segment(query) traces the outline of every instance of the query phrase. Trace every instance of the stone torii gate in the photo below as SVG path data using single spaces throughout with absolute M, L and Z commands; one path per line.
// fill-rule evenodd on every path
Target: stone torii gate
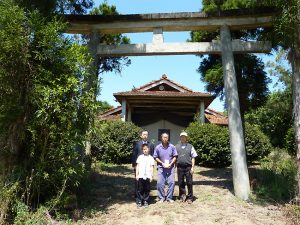
M 131 56 L 166 55 L 201 54 L 220 54 L 222 57 L 222 63 L 224 79 L 226 99 L 228 108 L 228 112 L 230 139 L 230 145 L 232 161 L 233 181 L 235 195 L 242 200 L 249 199 L 250 187 L 243 132 L 234 63 L 233 53 L 266 53 L 271 51 L 271 43 L 267 42 L 232 40 L 230 30 L 254 29 L 260 27 L 268 27 L 272 25 L 272 11 L 264 9 L 262 10 L 233 10 L 220 12 L 214 15 L 196 12 L 188 13 L 170 13 L 148 14 L 120 15 L 111 16 L 91 15 L 67 15 L 65 19 L 69 22 L 68 33 L 90 34 L 89 49 L 96 63 L 98 57 Z M 216 40 L 211 42 L 191 43 L 164 43 L 163 36 L 163 32 L 176 31 L 193 31 L 195 30 L 215 31 L 220 30 L 220 40 Z M 110 45 L 100 44 L 99 37 L 104 34 L 129 33 L 135 33 L 138 32 L 153 32 L 153 38 L 152 43 L 115 45 Z

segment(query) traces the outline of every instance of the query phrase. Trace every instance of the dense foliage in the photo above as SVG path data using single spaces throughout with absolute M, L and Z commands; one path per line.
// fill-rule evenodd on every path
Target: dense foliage
M 231 163 L 229 140 L 229 133 L 227 127 L 222 127 L 212 124 L 199 124 L 198 122 L 190 124 L 186 131 L 189 133 L 189 141 L 195 148 L 199 156 L 196 159 L 197 164 L 213 167 L 222 167 L 230 165 Z M 246 124 L 245 135 L 245 144 L 247 153 L 247 157 L 248 163 L 259 159 L 267 155 L 270 151 L 272 147 L 268 139 L 257 127 Z
M 124 66 L 128 66 L 131 64 L 131 60 L 128 57 L 125 56 L 121 57 L 100 57 L 99 60 L 98 65 L 99 63 L 99 67 L 98 69 L 100 73 L 110 71 L 114 71 L 118 73 L 120 73 L 122 69 Z M 99 41 L 100 43 L 109 45 L 113 44 L 117 45 L 122 44 L 128 44 L 130 43 L 130 39 L 124 35 L 122 34 L 106 34 L 100 36 L 100 40 Z M 97 7 L 93 8 L 90 12 L 91 15 L 119 15 L 118 10 L 117 12 L 116 6 L 112 5 L 112 7 L 105 2 L 103 3 Z M 83 35 L 84 39 L 89 40 L 90 37 Z
M 269 95 L 267 100 L 265 104 L 255 110 L 253 110 L 246 115 L 245 118 L 247 122 L 258 125 L 261 130 L 268 136 L 273 146 L 286 148 L 291 153 L 295 151 L 292 137 L 293 135 L 291 127 L 292 127 L 292 110 L 293 106 L 292 99 L 292 76 L 291 72 L 288 67 L 284 65 L 286 57 L 286 51 L 279 51 L 275 62 L 270 62 L 267 64 L 270 69 L 270 74 L 278 79 L 277 85 L 281 85 L 281 90 L 275 91 Z
M 31 1 L 25 0 L 14 0 L 17 4 L 30 10 L 30 11 L 37 10 L 43 15 L 47 15 L 55 13 L 64 13 L 79 14 L 84 13 L 90 8 L 93 6 L 93 0 L 29 0 Z
M 197 152 L 198 156 L 196 159 L 196 164 L 203 164 L 204 166 L 219 167 L 224 167 L 230 165 L 231 161 L 230 160 L 230 155 L 229 138 L 228 129 L 212 124 L 201 124 L 196 122 L 191 124 L 186 130 L 189 135 L 189 141 L 194 147 Z
M 86 82 L 92 74 L 91 59 L 87 53 L 86 48 L 75 43 L 61 34 L 65 26 L 57 17 L 46 18 L 36 11 L 32 12 L 24 10 L 16 5 L 10 0 L 0 1 L 0 90 L 1 94 L 0 103 L 0 154 L 1 164 L 5 165 L 3 183 L 7 189 L 13 188 L 14 195 L 32 209 L 36 208 L 42 203 L 48 202 L 50 208 L 57 203 L 53 199 L 58 198 L 64 190 L 70 190 L 77 186 L 85 172 L 84 155 L 81 149 L 87 132 L 96 112 L 95 91 L 85 92 Z M 7 205 L 13 204 L 14 198 L 9 198 L 9 194 L 1 193 L 0 200 L 7 199 Z M 6 213 L 2 211 L 4 218 Z
M 234 54 L 235 64 L 235 68 L 238 90 L 241 114 L 242 116 L 251 109 L 254 109 L 264 104 L 269 91 L 267 86 L 269 82 L 265 71 L 263 62 L 256 56 L 252 54 Z M 201 56 L 202 60 L 197 71 L 201 74 L 201 79 L 205 84 L 206 90 L 213 93 L 217 96 L 220 96 L 222 100 L 224 96 L 224 90 L 223 75 L 221 57 L 217 55 L 209 55 L 207 56 Z M 254 4 L 254 1 L 240 1 L 236 0 L 218 1 L 206 0 L 208 1 L 203 1 L 203 11 L 210 12 L 214 12 L 219 10 L 236 9 L 241 7 L 243 8 L 248 7 Z M 195 32 L 191 32 L 191 37 L 190 41 L 195 42 L 211 41 L 220 39 L 219 32 L 193 31 Z M 233 39 L 238 39 L 247 40 L 255 38 L 257 32 L 244 30 L 242 31 L 235 31 L 231 33 Z
M 110 121 L 105 122 L 100 120 L 95 126 L 95 132 L 93 136 L 92 143 L 93 146 L 92 151 L 93 156 L 98 160 L 109 163 L 114 163 L 118 164 L 125 163 L 130 163 L 132 153 L 133 143 L 138 140 L 141 129 L 130 122 L 123 122 L 120 120 L 116 120 Z
M 292 125 L 292 100 L 291 93 L 281 92 L 276 92 L 271 94 L 268 98 L 267 103 L 263 106 L 252 112 L 246 115 L 246 119 L 249 123 L 258 125 L 263 132 L 269 137 L 271 142 L 274 146 L 283 147 L 284 145 L 284 138 L 287 132 Z
M 254 188 L 254 193 L 258 194 L 259 196 L 277 201 L 288 201 L 295 196 L 296 186 L 296 179 L 297 167 L 295 161 L 291 156 L 281 149 L 276 149 L 267 156 L 260 161 L 261 165 L 261 169 L 250 170 L 250 177 L 256 180 L 256 185 Z
M 108 110 L 113 108 L 112 104 L 111 106 L 107 101 L 99 101 L 97 102 L 98 106 L 98 113 L 102 113 Z
M 273 147 L 272 146 L 267 136 L 260 130 L 258 126 L 250 125 L 249 123 L 245 123 L 245 147 L 247 155 L 247 161 L 250 162 L 256 161 L 262 158 L 270 153 Z

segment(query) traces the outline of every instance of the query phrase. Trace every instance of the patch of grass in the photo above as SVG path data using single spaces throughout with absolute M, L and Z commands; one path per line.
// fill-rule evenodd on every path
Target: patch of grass
M 171 215 L 167 215 L 167 216 L 164 221 L 164 225 L 170 225 L 174 224 L 174 221 L 172 216 Z
M 271 153 L 268 157 L 264 158 L 261 162 L 261 166 L 259 167 L 250 168 L 249 172 L 251 179 L 253 194 L 257 197 L 269 201 L 283 202 L 287 202 L 294 197 L 296 184 L 296 173 L 297 169 L 294 161 L 287 153 L 282 150 L 276 150 Z
M 285 214 L 285 215 L 287 218 L 289 222 L 289 224 L 294 225 L 299 225 L 300 223 L 300 205 L 292 204 L 287 204 L 284 210 Z
M 80 209 L 80 218 L 85 217 L 89 218 L 94 217 L 96 213 L 98 214 L 102 214 L 107 212 L 108 207 L 112 205 L 117 202 L 122 204 L 128 202 L 133 201 L 132 195 L 134 184 L 133 171 L 129 165 L 117 165 L 108 163 L 98 162 L 93 163 L 92 171 L 89 178 L 85 180 L 81 186 L 78 194 L 77 192 L 78 202 L 78 209 Z
M 129 169 L 131 168 L 127 165 L 119 165 L 108 163 L 103 162 L 99 161 L 96 161 L 93 166 L 93 170 L 97 172 L 101 172 L 116 173 L 124 174 L 129 173 L 133 173 L 133 169 Z
M 202 195 L 196 197 L 198 197 L 197 201 L 204 202 L 209 202 L 217 200 L 218 200 L 220 199 L 216 196 L 209 193 Z

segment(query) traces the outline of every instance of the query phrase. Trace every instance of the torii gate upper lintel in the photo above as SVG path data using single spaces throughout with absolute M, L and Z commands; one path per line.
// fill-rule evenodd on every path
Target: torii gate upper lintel
M 67 31 L 69 33 L 87 33 L 92 34 L 89 46 L 92 55 L 95 59 L 101 56 L 132 56 L 190 54 L 220 54 L 222 57 L 222 62 L 227 105 L 228 105 L 228 113 L 230 137 L 230 144 L 232 160 L 233 180 L 235 195 L 242 200 L 246 200 L 249 198 L 250 190 L 249 178 L 247 166 L 244 140 L 235 72 L 233 53 L 266 53 L 271 51 L 271 42 L 250 42 L 231 39 L 230 30 L 254 29 L 260 27 L 272 27 L 273 9 L 264 9 L 252 10 L 234 10 L 224 11 L 211 15 L 197 12 L 193 13 L 168 13 L 146 14 L 106 16 L 96 15 L 70 15 L 64 16 L 70 25 Z M 163 36 L 163 32 L 174 31 L 194 31 L 192 30 L 220 31 L 220 40 L 216 41 L 199 43 L 164 43 Z M 153 38 L 152 43 L 120 45 L 104 45 L 99 43 L 99 35 L 103 34 L 126 33 L 135 33 L 138 32 L 153 32 Z

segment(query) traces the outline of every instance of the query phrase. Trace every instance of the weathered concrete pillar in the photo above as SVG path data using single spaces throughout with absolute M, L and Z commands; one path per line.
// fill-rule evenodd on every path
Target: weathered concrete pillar
M 122 100 L 122 109 L 121 116 L 121 120 L 125 122 L 126 120 L 126 100 L 124 97 Z
M 202 102 L 201 100 L 200 105 L 199 118 L 199 122 L 202 124 L 206 123 L 205 122 L 205 108 L 203 100 Z
M 129 122 L 131 122 L 131 112 L 132 110 L 130 106 L 128 107 L 127 120 Z
M 152 43 L 155 44 L 162 44 L 164 41 L 163 33 L 163 29 L 161 28 L 157 28 L 153 30 L 153 34 Z
M 224 80 L 225 92 L 226 100 L 228 108 L 229 129 L 230 135 L 230 144 L 232 161 L 233 181 L 235 195 L 239 198 L 243 200 L 247 200 L 249 198 L 250 190 L 249 178 L 246 157 L 242 123 L 241 119 L 237 85 L 235 74 L 234 61 L 231 42 L 231 36 L 229 28 L 227 25 L 223 25 L 220 30 L 221 36 L 222 62 Z
M 85 77 L 87 84 L 86 90 L 82 90 L 85 92 L 90 92 L 92 91 L 94 95 L 95 100 L 96 98 L 97 93 L 98 75 L 99 57 L 97 54 L 97 47 L 100 42 L 100 36 L 97 31 L 92 31 L 89 37 L 88 46 L 89 53 L 90 53 L 93 60 L 93 71 L 92 76 L 88 77 Z M 91 132 L 89 131 L 88 130 L 87 139 L 85 142 L 85 155 L 87 156 L 86 161 L 88 162 L 85 162 L 91 164 L 90 154 L 91 156 L 91 145 L 90 141 L 91 137 Z
M 93 62 L 94 72 L 92 77 L 89 77 L 88 84 L 88 89 L 94 88 L 92 89 L 97 89 L 98 80 L 99 64 L 100 59 L 98 54 L 97 53 L 97 48 L 100 43 L 100 34 L 96 31 L 92 31 L 89 36 L 88 47 L 89 53 L 90 53 L 93 60 Z M 97 90 L 93 90 L 95 91 L 95 98 L 96 96 Z

